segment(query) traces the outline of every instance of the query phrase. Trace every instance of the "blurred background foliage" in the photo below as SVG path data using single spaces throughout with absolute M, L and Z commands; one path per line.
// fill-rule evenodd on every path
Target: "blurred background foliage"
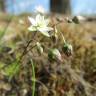
M 35 61 L 36 79 L 37 79 L 36 86 L 36 91 L 37 95 L 35 96 L 48 96 L 49 93 L 53 96 L 65 96 L 64 94 L 68 94 L 67 96 L 70 96 L 69 93 L 72 96 L 76 96 L 79 94 L 78 96 L 81 96 L 81 94 L 85 95 L 84 94 L 90 94 L 88 92 L 91 92 L 91 96 L 95 96 L 93 94 L 96 87 L 96 40 L 96 36 L 95 38 L 96 33 L 95 22 L 87 22 L 80 24 L 72 24 L 68 23 L 64 22 L 66 23 L 59 24 L 58 29 L 59 31 L 63 32 L 64 35 L 66 39 L 73 47 L 73 53 L 72 57 L 67 58 L 69 57 L 64 56 L 63 58 L 65 63 L 64 64 L 48 63 L 47 58 L 47 54 L 38 57 L 38 54 L 36 54 L 36 50 L 32 51 L 34 55 L 33 61 L 34 60 Z M 28 33 L 27 29 L 29 24 L 26 17 L 29 14 L 25 15 L 23 14 L 19 16 L 14 16 L 11 23 L 10 23 L 4 36 L 2 39 L 0 55 L 0 67 L 10 64 L 16 57 L 18 58 L 20 54 L 23 50 L 22 49 L 25 44 L 24 42 L 30 40 L 32 35 L 29 35 L 32 33 Z M 10 94 L 17 94 L 16 93 L 16 89 L 14 92 L 14 86 L 17 88 L 17 85 L 20 90 L 21 91 L 17 91 L 18 94 L 22 94 L 22 91 L 27 90 L 28 94 L 31 94 L 30 87 L 31 87 L 29 83 L 30 81 L 31 75 L 31 67 L 30 63 L 28 63 L 28 59 L 29 60 L 27 56 L 25 56 L 23 61 L 24 65 L 22 68 L 23 68 L 18 75 L 14 78 L 16 81 L 9 82 L 4 80 L 9 73 L 10 74 L 11 69 L 12 65 L 8 67 L 10 70 L 6 69 L 8 71 L 1 72 L 1 78 L 0 76 L 2 82 L 7 82 L 11 87 L 13 88 L 7 91 L 2 87 L 4 91 L 6 92 L 1 94 L 9 94 L 4 96 L 10 96 Z M 2 14 L 0 18 L 0 22 L 1 22 L 0 26 L 0 30 L 3 31 L 10 18 L 10 15 L 5 16 L 7 15 Z M 53 43 L 51 42 L 50 44 L 50 39 L 49 39 L 44 38 L 42 42 L 43 45 L 46 45 L 46 49 L 47 48 L 54 46 L 54 41 Z M 55 46 L 61 50 L 62 43 L 62 41 L 60 38 Z M 50 16 L 51 19 L 53 24 L 57 22 L 55 18 L 59 15 L 53 15 L 55 16 Z M 77 88 L 81 86 L 83 88 L 88 88 L 89 91 L 85 92 L 87 91 L 81 92 L 84 90 Z M 42 36 L 37 35 L 36 40 L 39 41 L 42 37 Z M 60 14 L 61 18 L 65 18 L 65 16 Z M 29 65 L 28 69 L 26 65 L 26 64 L 30 64 Z M 15 83 L 16 85 L 13 84 L 12 86 L 12 82 L 16 82 Z M 91 86 L 90 88 L 87 84 L 87 83 Z M 28 73 L 30 73 L 28 78 Z M 21 77 L 16 77 L 19 75 Z M 93 87 L 95 88 L 91 88 L 91 87 Z M 25 95 L 23 96 L 28 96 L 26 95 Z M 20 48 L 19 50 L 17 49 Z M 8 72 L 6 73 L 3 72 Z
M 62 65 L 59 61 L 58 64 L 55 62 L 50 63 L 48 60 L 46 52 L 47 52 L 47 49 L 43 56 L 38 55 L 36 49 L 29 53 L 33 53 L 32 57 L 35 64 L 36 76 L 36 96 L 96 96 L 96 21 L 94 20 L 91 22 L 83 22 L 79 24 L 69 23 L 65 22 L 61 24 L 58 25 L 58 30 L 62 32 L 63 32 L 64 35 L 68 43 L 72 44 L 73 48 L 73 52 L 72 56 L 68 58 L 64 55 L 62 56 L 64 61 Z M 31 96 L 32 92 L 32 80 L 33 82 L 31 65 L 30 63 L 29 56 L 27 55 L 23 58 L 22 63 L 22 67 L 13 79 L 9 81 L 8 75 L 9 76 L 10 75 L 14 68 L 16 62 L 13 64 L 12 62 L 17 58 L 18 60 L 21 53 L 22 53 L 27 41 L 32 38 L 32 33 L 29 33 L 27 29 L 29 25 L 28 18 L 26 17 L 31 16 L 35 14 L 27 13 L 26 12 L 16 16 L 17 15 L 9 14 L 5 14 L 7 13 L 4 7 L 4 0 L 0 0 L 0 10 L 3 10 L 5 13 L 0 12 L 0 68 L 6 67 L 2 70 L 0 70 L 0 96 Z M 70 7 L 68 4 L 69 0 L 62 0 L 66 6 L 66 9 L 64 6 L 62 2 L 58 0 L 56 2 L 53 0 L 51 3 L 51 9 L 53 13 L 50 16 L 51 21 L 51 25 L 53 25 L 58 22 L 57 21 L 56 17 L 64 18 L 69 15 L 70 11 Z M 52 41 L 48 38 L 49 39 L 43 38 L 40 34 L 35 38 L 35 42 L 41 40 L 41 42 L 44 47 L 45 44 L 46 48 L 52 47 L 50 48 L 57 47 L 62 53 L 61 45 L 62 47 L 62 41 L 61 37 L 56 43 L 56 46 L 54 42 L 49 42 Z M 17 67 L 16 71 L 18 71 L 19 67 L 18 65 Z M 58 14 L 58 12 L 61 13 L 67 13 L 65 14 Z M 61 8 L 60 4 L 62 4 Z M 15 13 L 13 9 L 12 12 L 14 12 Z M 60 36 L 59 32 L 58 35 Z

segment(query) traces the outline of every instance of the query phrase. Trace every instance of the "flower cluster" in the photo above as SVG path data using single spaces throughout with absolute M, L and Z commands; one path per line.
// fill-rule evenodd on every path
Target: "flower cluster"
M 29 20 L 32 25 L 28 28 L 30 32 L 31 31 L 38 31 L 42 33 L 44 35 L 48 37 L 50 37 L 49 31 L 52 31 L 54 29 L 50 27 L 48 27 L 49 21 L 49 19 L 45 19 L 44 16 L 43 16 L 39 14 L 38 14 L 35 19 L 31 17 L 28 17 Z
M 56 27 L 58 25 L 56 24 L 53 28 L 48 26 L 49 24 L 49 19 L 45 19 L 44 15 L 42 14 L 37 14 L 35 19 L 31 17 L 28 17 L 29 20 L 31 24 L 31 26 L 27 29 L 32 32 L 32 31 L 35 32 L 35 31 L 38 32 L 42 33 L 43 35 L 47 37 L 51 37 L 51 40 L 53 35 L 54 39 L 57 39 L 58 35 L 57 37 L 58 33 L 58 31 Z M 62 61 L 62 56 L 60 52 L 57 48 L 53 48 L 49 50 L 48 54 L 49 60 L 53 60 L 52 61 L 59 59 L 57 60 Z M 63 45 L 62 50 L 67 57 L 68 55 L 68 57 L 72 55 L 72 51 L 73 51 L 71 44 L 70 44 L 66 42 L 62 32 L 60 32 L 62 40 L 63 40 Z M 43 49 L 41 44 L 38 42 L 36 44 L 38 53 L 41 54 L 43 53 Z M 50 30 L 51 32 L 54 31 L 54 34 L 52 35 L 49 34 Z

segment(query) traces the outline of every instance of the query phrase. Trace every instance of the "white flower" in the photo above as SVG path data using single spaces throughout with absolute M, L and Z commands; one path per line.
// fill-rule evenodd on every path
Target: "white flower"
M 45 13 L 45 8 L 44 10 L 43 6 L 39 5 L 35 7 L 36 12 L 43 14 Z
M 29 20 L 32 25 L 28 28 L 30 32 L 31 31 L 39 31 L 40 32 L 44 35 L 48 37 L 50 37 L 50 34 L 48 32 L 53 30 L 53 28 L 49 27 L 48 28 L 49 20 L 50 19 L 45 19 L 43 15 L 42 17 L 40 14 L 38 14 L 35 19 L 34 19 L 30 17 L 28 17 Z

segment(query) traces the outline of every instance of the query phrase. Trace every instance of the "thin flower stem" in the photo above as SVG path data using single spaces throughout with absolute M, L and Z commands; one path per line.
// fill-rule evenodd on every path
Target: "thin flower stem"
M 63 22 L 59 22 L 55 24 L 51 27 L 54 27 L 60 24 L 61 23 Z
M 27 44 L 27 45 L 24 50 L 21 56 L 20 57 L 20 61 L 26 53 L 28 47 L 33 40 L 30 40 Z
M 64 43 L 66 43 L 63 33 L 60 31 L 60 33 L 62 37 Z M 64 22 L 59 22 L 55 24 L 51 27 L 55 27 L 54 28 L 59 24 Z
M 36 47 L 36 43 L 35 45 L 28 49 L 30 50 L 26 51 L 25 55 L 31 50 L 35 47 Z
M 60 31 L 60 33 L 62 37 L 64 43 L 66 43 L 63 33 Z
M 32 96 L 35 96 L 35 69 L 34 64 L 32 59 L 31 59 L 32 71 L 33 76 L 33 80 L 32 91 Z
M 27 53 L 27 49 L 32 41 L 34 40 L 35 36 L 37 32 L 36 31 L 32 37 L 33 39 L 29 40 L 29 41 L 26 46 L 23 52 L 20 57 L 19 61 L 19 63 L 21 59 L 22 61 L 22 59 L 25 55 Z

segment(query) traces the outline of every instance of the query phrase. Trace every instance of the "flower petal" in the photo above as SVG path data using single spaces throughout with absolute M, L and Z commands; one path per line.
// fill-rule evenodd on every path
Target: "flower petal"
M 27 29 L 30 31 L 37 31 L 37 29 L 33 26 L 31 26 Z
M 44 7 L 40 5 L 35 7 L 36 12 L 44 14 L 45 12 L 44 8 L 42 8 Z
M 38 28 L 39 31 L 44 35 L 48 37 L 50 37 L 50 34 L 47 32 L 50 31 L 54 28 L 48 27 L 44 27 L 46 28 Z
M 50 20 L 48 19 L 47 18 L 44 22 L 46 26 L 49 24 Z
M 50 27 L 42 27 L 40 28 L 39 26 L 38 30 L 41 32 L 42 31 L 46 32 L 51 31 L 54 29 Z
M 45 29 L 39 29 L 40 32 L 44 35 L 48 37 L 50 37 L 50 34 L 46 31 L 43 30 Z
M 29 17 L 28 18 L 31 24 L 35 26 L 36 24 L 36 22 L 33 18 Z
M 43 21 L 44 23 L 44 16 L 41 16 L 39 13 L 36 17 L 36 23 L 38 24 L 42 24 Z

